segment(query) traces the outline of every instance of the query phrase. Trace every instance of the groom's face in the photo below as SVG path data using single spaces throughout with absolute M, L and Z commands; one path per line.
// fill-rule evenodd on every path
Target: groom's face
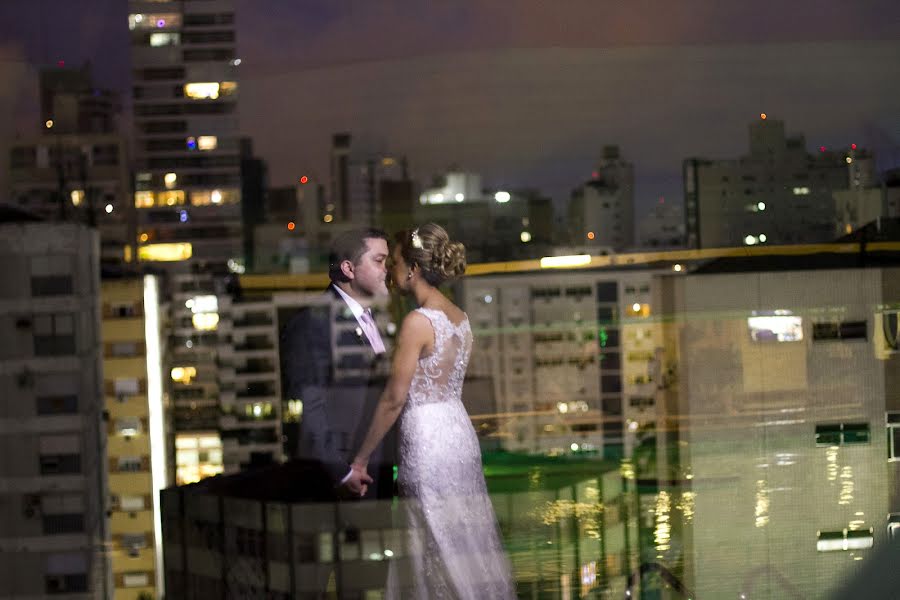
M 389 254 L 386 240 L 379 238 L 365 238 L 366 249 L 353 266 L 353 276 L 350 285 L 357 296 L 367 299 L 386 296 L 388 293 L 385 281 L 387 272 L 386 263 Z

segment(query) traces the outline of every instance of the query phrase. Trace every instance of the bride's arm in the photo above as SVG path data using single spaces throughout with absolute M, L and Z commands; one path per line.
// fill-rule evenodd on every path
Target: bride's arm
M 410 385 L 416 369 L 417 363 L 424 349 L 433 343 L 433 333 L 431 324 L 427 317 L 416 312 L 412 312 L 404 319 L 399 332 L 393 359 L 390 377 L 375 409 L 372 423 L 364 440 L 351 466 L 355 470 L 365 473 L 369 458 L 371 454 L 397 419 L 406 401 Z

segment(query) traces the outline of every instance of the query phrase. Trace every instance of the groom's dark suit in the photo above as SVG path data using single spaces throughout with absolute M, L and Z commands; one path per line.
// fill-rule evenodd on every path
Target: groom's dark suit
M 281 345 L 287 398 L 301 400 L 302 406 L 296 457 L 309 464 L 310 478 L 297 483 L 305 488 L 302 495 L 316 501 L 333 501 L 338 498 L 337 489 L 343 479 L 349 472 L 349 464 L 363 440 L 372 421 L 375 407 L 384 388 L 387 370 L 387 356 L 375 354 L 368 339 L 345 301 L 332 284 L 316 303 L 303 308 L 289 320 L 282 333 Z M 393 466 L 395 462 L 395 436 L 392 431 L 372 455 L 368 469 L 375 483 L 369 486 L 366 498 L 390 498 L 393 492 Z

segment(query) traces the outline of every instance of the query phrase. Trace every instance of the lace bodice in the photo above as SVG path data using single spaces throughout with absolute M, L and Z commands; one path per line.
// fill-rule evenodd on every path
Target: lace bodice
M 418 367 L 411 383 L 408 396 L 408 405 L 413 406 L 429 403 L 459 401 L 461 397 L 462 386 L 471 351 L 473 338 L 467 317 L 455 325 L 444 312 L 436 309 L 418 308 L 417 311 L 428 318 L 434 330 L 434 348 L 430 355 L 419 360 Z

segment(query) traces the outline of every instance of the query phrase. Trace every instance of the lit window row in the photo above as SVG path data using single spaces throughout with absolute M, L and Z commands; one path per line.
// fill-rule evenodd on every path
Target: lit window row
M 136 208 L 147 208 L 173 206 L 180 206 L 186 204 L 187 194 L 182 190 L 168 190 L 159 192 L 147 191 L 137 191 L 134 196 Z M 234 204 L 240 201 L 240 193 L 238 189 L 214 189 L 212 190 L 196 190 L 190 192 L 190 204 L 194 206 L 201 206 L 225 204 Z
M 138 256 L 139 260 L 147 262 L 171 262 L 187 260 L 192 257 L 192 245 L 189 243 L 159 243 L 140 246 L 138 249 Z
M 177 13 L 135 13 L 128 16 L 129 30 L 140 30 L 157 29 L 176 28 L 181 26 L 182 22 L 181 15 Z
M 237 82 L 224 81 L 226 82 L 198 82 L 188 83 L 184 85 L 184 93 L 185 97 L 193 99 L 216 99 L 223 96 L 228 96 L 234 94 L 237 90 Z
M 796 195 L 806 195 L 810 194 L 810 188 L 805 186 L 801 186 L 803 187 L 794 187 L 793 190 L 793 194 Z

